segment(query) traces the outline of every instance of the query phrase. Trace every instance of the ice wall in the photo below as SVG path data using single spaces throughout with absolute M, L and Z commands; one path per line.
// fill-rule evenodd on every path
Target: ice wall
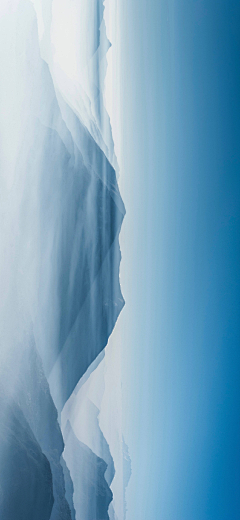
M 80 518 L 107 518 L 112 495 L 109 487 L 114 474 L 114 463 L 106 441 L 100 429 L 103 458 L 70 434 L 66 449 L 70 460 L 77 445 L 78 449 L 74 466 L 67 467 L 60 421 L 60 413 L 79 381 L 105 347 L 124 303 L 119 282 L 120 252 L 118 238 L 125 210 L 116 181 L 116 162 L 109 118 L 103 103 L 103 91 L 108 43 L 103 16 L 103 1 L 2 0 L 0 8 L 0 159 L 1 163 L 0 218 L 1 249 L 0 253 L 1 327 L 0 338 L 1 430 L 0 440 L 0 517 L 5 519 L 62 520 Z M 74 486 L 80 488 L 86 504 L 96 495 L 94 511 L 82 507 L 74 494 Z M 89 413 L 97 425 L 98 411 Z M 103 503 L 99 498 L 104 488 L 105 496 Z M 92 474 L 97 482 L 91 489 Z M 94 438 L 95 425 L 89 438 Z M 83 425 L 87 420 L 83 413 Z

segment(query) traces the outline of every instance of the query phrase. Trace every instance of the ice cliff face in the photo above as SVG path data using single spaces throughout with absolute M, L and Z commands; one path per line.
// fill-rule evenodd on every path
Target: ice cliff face
M 15 385 L 16 402 L 23 412 L 26 419 L 35 437 L 50 465 L 52 478 L 54 503 L 51 515 L 51 520 L 71 520 L 71 514 L 70 507 L 65 496 L 65 485 L 64 472 L 61 463 L 61 457 L 64 447 L 63 439 L 58 421 L 58 416 L 57 411 L 52 399 L 48 383 L 44 374 L 41 361 L 33 343 L 30 338 L 29 345 L 24 350 L 20 365 L 19 375 Z
M 105 31 L 103 2 L 99 0 L 66 2 L 62 0 L 3 0 L 0 9 L 0 63 L 1 67 L 0 90 L 0 160 L 1 164 L 0 217 L 1 250 L 0 255 L 0 288 L 2 297 L 0 304 L 0 366 L 1 401 L 0 408 L 0 517 L 6 520 L 102 520 L 108 518 L 108 507 L 112 499 L 110 486 L 114 473 L 114 464 L 107 444 L 101 432 L 103 460 L 77 438 L 69 425 L 65 447 L 61 428 L 60 413 L 79 381 L 106 345 L 124 303 L 119 282 L 120 252 L 118 238 L 125 210 L 118 189 L 115 170 L 116 165 L 110 123 L 103 102 L 102 91 L 106 66 L 106 52 L 109 46 Z
M 47 458 L 44 454 L 25 417 L 20 407 L 10 398 L 6 396 L 5 392 L 1 388 L 0 421 L 0 463 L 1 467 L 0 476 L 0 504 L 1 518 L 9 520 L 18 520 L 30 518 L 34 520 L 49 520 L 54 502 L 52 476 L 50 464 Z

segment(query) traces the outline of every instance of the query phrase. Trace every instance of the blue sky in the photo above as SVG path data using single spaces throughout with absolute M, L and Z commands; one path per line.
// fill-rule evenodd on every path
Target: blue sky
M 124 165 L 123 196 L 127 212 L 122 234 L 126 258 L 122 276 L 126 306 L 125 313 L 124 382 L 125 430 L 132 460 L 133 473 L 128 492 L 128 520 L 237 520 L 240 516 L 240 390 L 240 286 L 239 266 L 240 252 L 240 183 L 239 168 L 240 158 L 239 135 L 240 107 L 240 7 L 237 2 L 205 0 L 193 1 L 179 0 L 175 2 L 122 0 L 121 7 L 122 63 L 122 102 L 124 109 L 122 116 Z

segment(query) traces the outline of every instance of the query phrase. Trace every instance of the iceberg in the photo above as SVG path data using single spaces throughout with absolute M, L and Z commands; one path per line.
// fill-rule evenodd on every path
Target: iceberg
M 60 414 L 68 402 L 104 357 L 104 351 L 124 303 L 119 280 L 120 253 L 119 236 L 125 210 L 118 187 L 116 172 L 117 166 L 109 118 L 103 102 L 104 79 L 107 65 L 106 54 L 110 44 L 106 36 L 103 0 L 69 2 L 50 0 L 3 0 L 0 9 L 0 50 L 1 76 L 0 81 L 1 201 L 0 230 L 2 246 L 0 256 L 0 286 L 3 297 L 0 306 L 1 333 L 0 364 L 1 405 L 0 448 L 0 517 L 6 520 L 98 520 L 108 519 L 108 509 L 113 497 L 110 487 L 115 473 L 114 463 L 108 443 L 99 426 L 99 409 L 90 402 L 87 409 L 88 419 L 82 414 L 84 443 L 75 434 L 66 412 L 64 425 Z

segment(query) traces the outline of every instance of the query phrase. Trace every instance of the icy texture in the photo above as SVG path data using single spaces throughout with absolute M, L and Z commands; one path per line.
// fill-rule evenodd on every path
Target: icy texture
M 20 408 L 11 398 L 7 397 L 1 388 L 0 397 L 0 518 L 8 520 L 21 520 L 30 518 L 33 520 L 50 520 L 53 503 L 53 499 L 52 476 L 49 462 L 40 447 Z
M 60 413 L 81 378 L 105 347 L 124 303 L 119 282 L 120 249 L 118 239 L 125 211 L 116 180 L 116 163 L 109 119 L 103 104 L 102 91 L 106 66 L 106 52 L 109 47 L 103 16 L 103 1 L 2 0 L 0 7 L 0 139 L 1 145 L 0 210 L 0 289 L 2 297 L 0 303 L 0 383 L 2 388 L 0 438 L 0 518 L 11 520 L 74 520 L 86 512 L 86 520 L 105 520 L 112 493 L 109 487 L 114 475 L 114 463 L 107 443 L 98 425 L 99 408 L 89 408 L 89 418 L 93 428 L 91 436 L 101 440 L 102 458 L 70 434 L 65 452 L 71 461 L 75 445 L 79 451 L 73 466 L 66 467 L 67 457 L 62 457 L 64 445 L 60 424 Z
M 65 435 L 67 440 L 67 445 L 65 450 L 64 457 L 68 464 L 74 483 L 74 503 L 76 507 L 76 520 L 109 520 L 108 512 L 108 508 L 112 498 L 112 493 L 108 485 L 104 476 L 107 466 L 104 460 L 98 457 L 84 444 L 77 439 L 74 434 L 69 423 L 67 423 Z M 71 447 L 69 453 L 67 446 Z

